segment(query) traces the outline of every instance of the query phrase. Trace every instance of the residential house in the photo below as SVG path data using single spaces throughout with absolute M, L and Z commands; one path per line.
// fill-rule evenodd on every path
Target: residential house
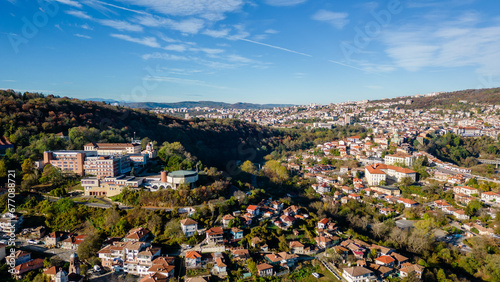
M 367 282 L 373 280 L 371 279 L 376 279 L 376 278 L 373 271 L 361 266 L 356 266 L 354 267 L 344 268 L 342 274 L 343 278 L 347 280 L 349 282 Z
M 243 238 L 243 230 L 236 227 L 231 228 L 231 231 L 230 231 L 233 236 L 233 240 L 239 240 Z
M 464 194 L 470 197 L 474 196 L 478 196 L 481 194 L 479 190 L 475 188 L 466 186 L 455 186 L 453 189 L 454 193 L 457 194 Z
M 376 275 L 382 278 L 387 278 L 387 277 L 395 272 L 395 269 L 393 268 L 382 265 L 376 264 L 370 264 L 369 263 L 368 268 L 374 271 Z
M 217 244 L 222 244 L 224 241 L 223 236 L 224 232 L 222 228 L 223 227 L 212 227 L 206 231 L 206 239 L 208 243 Z
M 381 255 L 383 256 L 380 256 L 375 259 L 375 263 L 381 265 L 382 265 L 393 268 L 395 263 L 395 259 L 390 256 L 385 255 Z
M 145 240 L 150 236 L 150 231 L 147 229 L 140 227 L 130 231 L 127 236 L 122 240 L 126 242 L 128 241 L 141 242 L 147 241 Z
M 45 241 L 46 245 L 51 246 L 55 246 L 60 240 L 63 234 L 64 233 L 56 231 L 51 233 L 47 236 L 46 235 Z
M 296 262 L 298 258 L 298 255 L 285 252 L 281 252 L 277 253 L 274 253 L 265 255 L 265 259 L 271 264 L 275 265 L 280 264 L 285 264 L 288 266 L 293 266 Z
M 322 236 L 317 236 L 319 237 L 315 237 L 314 239 L 318 247 L 324 249 L 331 247 L 333 244 L 332 239 L 328 237 Z
M 186 268 L 201 268 L 202 266 L 202 254 L 197 251 L 190 251 L 186 253 L 185 258 L 185 262 Z
M 56 266 L 53 266 L 49 268 L 44 270 L 43 274 L 48 276 L 49 277 L 51 281 L 55 281 L 55 277 L 57 273 L 57 269 Z
M 391 208 L 381 208 L 380 210 L 379 208 L 379 213 L 383 215 L 388 216 L 395 212 L 396 212 L 396 210 Z
M 290 251 L 293 254 L 304 254 L 304 245 L 298 241 L 290 241 L 289 245 Z
M 227 274 L 227 265 L 224 263 L 223 258 L 219 257 L 218 259 L 217 257 L 214 267 L 214 269 L 219 276 L 226 276 Z
M 232 255 L 235 260 L 245 260 L 251 257 L 250 256 L 248 249 L 236 249 L 231 251 Z
M 185 219 L 180 221 L 182 231 L 185 235 L 186 237 L 190 237 L 194 235 L 197 231 L 198 227 L 198 223 L 192 219 L 191 218 L 187 218 Z
M 328 223 L 329 223 L 329 219 L 328 218 L 324 218 L 322 219 L 318 222 L 317 227 L 319 229 L 325 229 Z
M 235 217 L 229 214 L 225 215 L 222 219 L 222 223 L 224 228 L 230 227 L 229 226 L 229 222 L 230 224 L 231 220 L 234 220 L 235 218 Z
M 153 248 L 154 247 L 145 247 L 147 248 L 137 253 L 137 255 L 136 260 L 138 264 L 137 267 L 137 272 L 141 275 L 145 275 L 149 273 L 149 268 L 153 265 L 153 261 L 155 258 L 160 256 L 161 252 L 161 248 L 157 247 Z
M 291 216 L 284 215 L 283 214 L 280 218 L 283 223 L 284 223 L 287 228 L 291 226 L 292 226 L 295 221 L 295 218 Z
M 263 263 L 258 265 L 257 266 L 258 273 L 260 277 L 268 277 L 274 275 L 273 266 L 266 263 Z
M 421 280 L 422 274 L 425 268 L 422 266 L 417 264 L 405 263 L 401 265 L 399 272 L 399 273 L 401 277 L 406 277 L 411 273 L 415 273 L 416 276 Z
M 249 205 L 247 208 L 247 213 L 251 215 L 252 217 L 259 216 L 260 214 L 260 208 L 258 206 L 254 205 Z
M 27 262 L 15 266 L 13 274 L 16 279 L 21 279 L 25 273 L 29 272 L 30 271 L 38 269 L 43 267 L 44 260 L 40 258 L 36 258 L 38 259 L 31 260 Z
M 396 261 L 395 263 L 398 267 L 405 263 L 409 262 L 409 259 L 406 257 L 397 253 L 391 253 L 391 255 L 395 260 Z
M 84 241 L 87 236 L 88 235 L 79 235 L 77 236 L 70 236 L 66 239 L 62 241 L 62 248 L 65 249 L 77 251 L 79 245 Z
M 159 257 L 152 261 L 152 264 L 148 271 L 147 277 L 154 279 L 159 277 L 165 277 L 167 281 L 174 276 L 174 272 L 175 268 L 174 263 L 174 257 Z M 151 280 L 154 281 L 159 281 L 157 280 Z
M 418 203 L 410 199 L 403 198 L 399 198 L 397 201 L 398 203 L 402 203 L 407 208 L 414 207 L 418 205 Z
M 31 253 L 22 250 L 18 250 L 14 253 L 15 265 L 19 265 L 27 262 L 31 260 Z
M 500 194 L 492 191 L 488 191 L 490 192 L 483 192 L 481 195 L 481 200 L 485 202 L 493 202 L 500 203 Z

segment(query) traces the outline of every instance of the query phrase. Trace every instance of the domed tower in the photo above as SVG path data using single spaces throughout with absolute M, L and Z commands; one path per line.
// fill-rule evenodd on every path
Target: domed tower
M 69 274 L 74 273 L 80 275 L 80 262 L 77 254 L 76 253 L 72 253 L 74 254 L 71 254 L 70 259 Z
M 68 275 L 61 267 L 57 273 L 56 272 L 55 278 L 55 282 L 68 282 Z

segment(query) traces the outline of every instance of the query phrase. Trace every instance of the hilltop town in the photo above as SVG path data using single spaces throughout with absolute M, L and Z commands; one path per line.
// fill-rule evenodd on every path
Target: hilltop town
M 196 109 L 196 116 L 181 110 L 192 129 L 200 122 L 237 122 L 269 128 L 265 138 L 241 139 L 231 148 L 241 156 L 222 167 L 199 159 L 190 149 L 192 144 L 174 139 L 155 140 L 153 136 L 136 135 L 142 128 L 100 129 L 83 125 L 62 127 L 39 126 L 36 139 L 2 126 L 0 172 L 14 170 L 18 174 L 15 194 L 5 185 L 1 200 L 6 206 L 11 193 L 16 201 L 15 210 L 4 208 L 0 223 L 1 234 L 0 259 L 7 261 L 0 270 L 13 279 L 25 281 L 305 281 L 498 281 L 500 220 L 497 216 L 500 202 L 498 171 L 499 158 L 500 106 L 464 100 L 454 105 L 413 109 L 407 107 L 421 97 L 405 97 L 401 99 L 249 110 L 235 109 Z M 32 108 L 34 103 L 78 103 L 55 97 L 24 98 L 14 92 L 3 95 L 7 106 Z M 165 119 L 164 110 L 156 109 L 149 113 L 133 113 L 139 115 L 157 115 Z M 88 107 L 112 107 L 85 102 Z M 53 121 L 59 113 L 53 112 L 46 120 Z M 422 97 L 440 97 L 438 92 Z M 37 138 L 46 142 L 37 145 Z

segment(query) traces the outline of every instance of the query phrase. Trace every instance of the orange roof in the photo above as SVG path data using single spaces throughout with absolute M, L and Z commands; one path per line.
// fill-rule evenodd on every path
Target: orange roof
M 48 275 L 56 275 L 57 271 L 56 267 L 54 266 L 53 266 L 49 268 L 43 272 L 43 274 Z
M 202 257 L 200 253 L 196 251 L 191 251 L 187 253 L 186 254 L 186 258 L 193 259 L 201 258 Z
M 389 264 L 395 261 L 395 259 L 389 256 L 381 256 L 377 258 L 376 257 L 376 261 L 377 261 L 381 262 L 385 264 Z
M 401 198 L 398 200 L 404 203 L 412 205 L 416 204 L 418 203 L 412 200 L 403 198 Z
M 325 218 L 321 219 L 318 223 L 327 224 L 329 221 L 329 219 Z
M 222 227 L 213 227 L 209 229 L 206 232 L 206 233 L 208 236 L 219 235 L 223 234 L 223 230 Z
M 375 165 L 370 165 L 364 168 L 366 168 L 368 172 L 368 173 L 373 174 L 386 174 L 380 169 L 384 169 L 387 167 L 381 168 L 381 166 L 385 166 L 386 165 L 377 164 L 373 164 Z
M 181 224 L 186 225 L 192 225 L 197 224 L 197 222 L 190 218 L 186 218 L 186 219 L 180 221 Z
M 257 265 L 257 266 L 258 271 L 262 271 L 265 270 L 274 268 L 270 265 L 266 263 L 261 264 Z

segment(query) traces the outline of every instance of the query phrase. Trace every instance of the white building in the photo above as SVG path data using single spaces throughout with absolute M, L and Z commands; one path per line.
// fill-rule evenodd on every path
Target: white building
M 184 233 L 186 237 L 190 237 L 194 235 L 198 229 L 197 222 L 190 218 L 186 218 L 186 219 L 180 221 L 181 225 L 182 232 Z
M 411 167 L 413 164 L 415 157 L 403 152 L 397 152 L 394 154 L 390 155 L 386 155 L 384 159 L 385 164 L 388 165 L 403 164 L 407 166 L 407 167 Z
M 356 267 L 344 268 L 342 275 L 348 282 L 365 282 L 372 281 L 372 279 L 376 279 L 376 277 L 372 271 L 368 269 L 361 266 L 354 266 Z

